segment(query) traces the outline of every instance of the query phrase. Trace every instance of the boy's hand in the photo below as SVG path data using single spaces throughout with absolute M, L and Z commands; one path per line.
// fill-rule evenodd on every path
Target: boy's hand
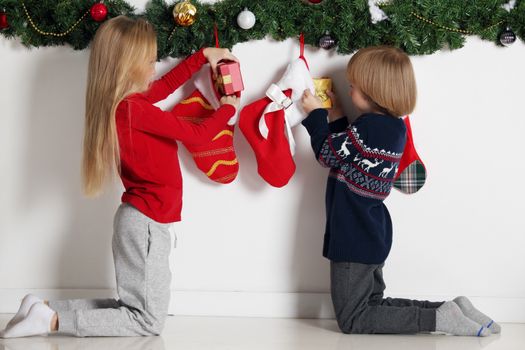
M 227 60 L 232 61 L 239 62 L 238 58 L 233 55 L 228 49 L 224 48 L 218 48 L 208 47 L 203 50 L 203 54 L 210 64 L 215 79 L 217 75 L 217 64 L 222 60 Z
M 327 94 L 330 98 L 332 102 L 332 108 L 328 110 L 328 118 L 329 122 L 332 122 L 341 118 L 344 116 L 343 112 L 339 104 L 338 103 L 337 98 L 334 92 L 330 91 L 326 91 Z
M 229 95 L 227 96 L 223 96 L 220 101 L 221 105 L 223 105 L 227 104 L 232 105 L 238 111 L 240 99 L 238 97 L 234 95 Z
M 303 110 L 308 114 L 312 111 L 319 108 L 323 108 L 322 101 L 316 96 L 311 93 L 309 89 L 305 89 L 301 101 Z

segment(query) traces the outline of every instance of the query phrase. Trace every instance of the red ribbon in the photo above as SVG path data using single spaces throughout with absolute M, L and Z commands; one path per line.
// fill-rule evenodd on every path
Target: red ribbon
M 301 32 L 299 40 L 300 42 L 300 54 L 299 58 L 301 58 L 305 63 L 308 70 L 310 70 L 309 67 L 308 63 L 304 55 L 304 46 L 305 48 L 304 39 L 304 34 L 302 33 Z
M 215 44 L 216 48 L 217 48 L 221 47 L 219 45 L 218 30 L 217 23 L 214 23 L 214 28 Z

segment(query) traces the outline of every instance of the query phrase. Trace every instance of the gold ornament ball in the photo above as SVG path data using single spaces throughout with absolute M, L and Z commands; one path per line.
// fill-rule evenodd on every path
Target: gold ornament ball
M 195 6 L 188 0 L 183 0 L 185 1 L 180 2 L 174 7 L 173 14 L 176 23 L 181 26 L 191 26 L 195 22 L 196 18 L 197 10 Z

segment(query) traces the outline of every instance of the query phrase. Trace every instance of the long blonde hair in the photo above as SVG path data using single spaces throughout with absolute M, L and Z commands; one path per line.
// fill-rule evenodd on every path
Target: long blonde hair
M 82 172 L 82 180 L 83 192 L 88 196 L 95 196 L 101 193 L 107 180 L 120 172 L 120 156 L 115 117 L 115 112 L 118 105 L 127 95 L 146 90 L 148 82 L 144 73 L 148 60 L 156 51 L 156 34 L 153 26 L 143 19 L 133 19 L 123 16 L 118 16 L 104 23 L 98 30 L 91 45 L 88 73 L 86 99 L 85 126 L 83 149 Z
M 374 47 L 369 47 L 359 50 L 349 61 L 347 69 L 347 77 L 350 82 L 358 87 L 378 109 L 385 111 L 392 115 L 397 117 L 409 114 L 414 110 L 416 104 L 417 92 L 415 76 L 410 59 L 407 54 L 398 48 L 387 46 L 376 46 Z

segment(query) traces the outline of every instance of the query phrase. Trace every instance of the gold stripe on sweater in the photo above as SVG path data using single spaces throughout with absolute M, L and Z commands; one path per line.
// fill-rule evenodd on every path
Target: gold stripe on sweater
M 231 147 L 222 148 L 211 150 L 199 152 L 192 153 L 191 155 L 194 157 L 198 158 L 211 156 L 233 152 L 234 150 L 233 146 L 229 146 Z
M 209 177 L 215 172 L 218 166 L 223 165 L 231 166 L 236 164 L 238 163 L 237 159 L 235 159 L 231 161 L 219 160 L 214 163 L 211 168 L 206 175 Z
M 225 135 L 228 135 L 233 137 L 233 132 L 228 130 L 223 130 L 213 138 L 212 141 L 214 141 Z
M 205 102 L 203 98 L 199 97 L 193 97 L 189 98 L 180 102 L 181 104 L 185 104 L 198 103 L 205 109 L 210 110 L 214 110 L 214 108 L 209 104 Z
M 214 179 L 214 181 L 221 183 L 226 183 L 230 181 L 228 180 L 231 180 L 237 176 L 237 172 L 230 174 L 223 177 L 222 178 Z
M 179 118 L 181 120 L 192 122 L 196 124 L 200 124 L 205 121 L 208 117 L 202 117 L 184 116 L 180 116 L 176 117 Z

